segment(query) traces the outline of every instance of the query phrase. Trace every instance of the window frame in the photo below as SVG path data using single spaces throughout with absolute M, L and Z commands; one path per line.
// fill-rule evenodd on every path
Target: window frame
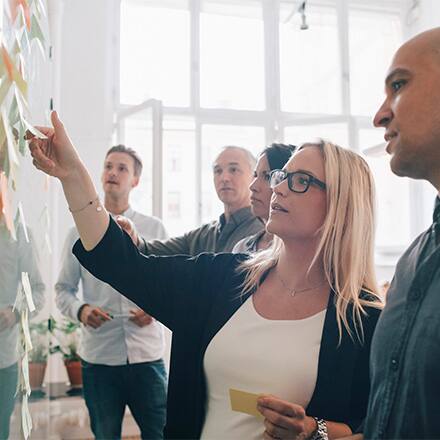
M 200 104 L 200 44 L 200 17 L 202 0 L 189 0 L 190 28 L 190 104 L 186 107 L 162 106 L 163 117 L 184 116 L 193 118 L 195 122 L 196 180 L 196 196 L 197 212 L 196 221 L 200 223 L 202 216 L 201 198 L 202 190 L 202 173 L 201 169 L 202 145 L 202 125 L 250 125 L 264 128 L 266 144 L 284 140 L 284 131 L 287 126 L 343 122 L 347 124 L 348 132 L 348 145 L 355 151 L 360 151 L 359 140 L 359 130 L 372 127 L 371 118 L 352 114 L 350 104 L 349 25 L 349 9 L 353 7 L 374 12 L 385 12 L 399 15 L 402 21 L 402 33 L 404 29 L 402 6 L 402 0 L 373 0 L 366 6 L 363 0 L 318 0 L 313 3 L 326 6 L 333 5 L 336 9 L 341 69 L 342 112 L 338 115 L 293 113 L 281 110 L 279 30 L 279 11 L 282 0 L 254 0 L 262 6 L 264 33 L 264 64 L 265 110 L 248 110 L 213 108 L 203 108 Z M 119 76 L 116 82 L 116 95 L 119 103 L 118 114 L 136 106 L 120 104 L 119 85 Z M 422 222 L 414 218 L 410 218 L 411 235 L 418 233 Z M 413 204 L 419 195 L 419 190 L 415 190 L 412 184 L 409 196 Z M 400 249 L 384 249 L 384 253 L 396 255 L 401 252 Z M 154 167 L 157 173 L 162 173 L 162 167 Z M 119 61 L 119 41 L 116 45 Z M 153 181 L 162 182 L 162 175 L 160 177 Z M 153 188 L 156 193 L 160 188 Z M 161 212 L 153 213 L 160 216 Z M 116 67 L 119 72 L 119 63 Z M 382 247 L 378 246 L 379 253 Z M 369 152 L 364 150 L 364 154 Z

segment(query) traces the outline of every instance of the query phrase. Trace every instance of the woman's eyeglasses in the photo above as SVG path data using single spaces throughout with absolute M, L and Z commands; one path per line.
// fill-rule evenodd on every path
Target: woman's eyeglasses
M 305 172 L 293 172 L 289 173 L 284 170 L 277 169 L 270 172 L 270 186 L 273 190 L 278 184 L 287 179 L 289 189 L 294 192 L 299 193 L 305 193 L 309 188 L 313 184 L 324 190 L 326 189 L 326 184 L 320 180 L 313 176 Z

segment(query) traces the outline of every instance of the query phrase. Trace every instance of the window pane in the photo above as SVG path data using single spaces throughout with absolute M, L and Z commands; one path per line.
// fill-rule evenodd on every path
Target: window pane
M 143 169 L 139 184 L 132 192 L 130 196 L 130 203 L 133 209 L 145 214 L 152 215 L 152 165 L 153 143 L 152 120 L 152 113 L 150 108 L 133 116 L 128 117 L 123 121 L 125 133 L 124 142 L 127 147 L 131 147 L 137 151 L 143 162 Z
M 390 251 L 395 251 L 407 245 L 410 239 L 410 217 L 409 194 L 409 179 L 398 177 L 391 172 L 389 164 L 389 157 L 381 155 L 379 156 L 366 156 L 365 158 L 370 166 L 374 176 L 376 187 L 376 212 L 377 216 L 376 245 L 379 251 L 389 250 Z
M 230 145 L 243 147 L 249 149 L 255 156 L 264 149 L 265 135 L 264 127 L 237 126 L 215 125 L 204 125 L 202 128 L 202 160 L 201 164 L 202 178 L 202 219 L 203 223 L 211 221 L 219 216 L 223 211 L 223 206 L 217 197 L 213 182 L 212 163 L 220 152 L 222 147 Z
M 167 0 L 154 1 L 122 0 L 121 5 L 120 75 L 120 102 L 126 104 L 137 104 L 149 98 L 161 99 L 165 105 L 180 106 L 189 106 L 189 100 L 190 22 L 187 1 L 171 2 Z
M 196 194 L 196 168 L 195 145 L 195 125 L 193 120 L 188 118 L 165 117 L 163 123 L 163 205 L 163 219 L 170 236 L 177 236 L 196 227 L 197 217 Z
M 330 141 L 344 147 L 348 147 L 348 129 L 346 123 L 330 123 L 332 124 L 309 125 L 303 125 L 289 126 L 284 128 L 284 138 L 286 143 L 290 143 L 298 146 L 306 142 L 316 141 L 317 139 L 322 138 Z
M 334 7 L 307 5 L 307 21 L 309 28 L 301 31 L 301 17 L 297 12 L 286 24 L 285 22 L 291 13 L 296 4 L 283 2 L 280 6 L 280 66 L 281 102 L 282 110 L 292 112 L 337 114 L 342 112 L 340 54 L 339 49 L 336 11 Z
M 229 108 L 259 110 L 263 109 L 265 104 L 264 93 L 264 49 L 263 26 L 261 5 L 259 1 L 245 0 L 236 5 L 231 2 L 211 1 L 203 1 L 200 19 L 200 79 L 201 106 L 211 108 Z
M 402 35 L 400 17 L 396 14 L 369 11 L 351 6 L 349 12 L 349 38 L 351 110 L 353 114 L 365 115 L 370 116 L 374 115 L 383 99 L 384 79 L 394 53 L 402 41 Z
M 360 151 L 370 148 L 378 146 L 383 144 L 382 152 L 385 153 L 384 134 L 384 129 L 367 128 L 363 128 L 359 130 L 359 147 Z

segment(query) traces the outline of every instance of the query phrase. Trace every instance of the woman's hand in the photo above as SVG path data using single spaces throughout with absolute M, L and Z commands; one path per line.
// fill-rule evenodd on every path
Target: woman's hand
M 26 138 L 30 140 L 29 147 L 35 167 L 49 175 L 56 177 L 62 180 L 67 178 L 78 169 L 78 166 L 82 164 L 76 150 L 68 136 L 63 124 L 58 117 L 57 112 L 53 111 L 51 114 L 51 121 L 54 128 L 44 127 L 36 127 L 48 138 L 42 139 L 35 137 L 28 131 Z
M 263 437 L 265 440 L 280 439 L 304 440 L 310 437 L 317 428 L 317 424 L 313 418 L 306 416 L 305 410 L 302 406 L 285 401 L 274 396 L 263 396 L 258 399 L 258 404 L 257 408 L 264 417 L 264 424 L 266 429 Z

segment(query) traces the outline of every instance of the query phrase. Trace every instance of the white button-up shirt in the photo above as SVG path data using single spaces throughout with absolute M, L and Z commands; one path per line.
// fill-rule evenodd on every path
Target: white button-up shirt
M 95 329 L 89 326 L 82 326 L 82 338 L 79 350 L 80 357 L 89 363 L 110 365 L 110 366 L 153 361 L 160 359 L 164 353 L 164 337 L 163 326 L 155 320 L 147 326 L 140 327 L 123 315 L 129 315 L 131 310 L 139 308 L 133 303 L 107 284 L 97 279 L 81 266 L 76 258 L 72 253 L 72 247 L 78 238 L 77 230 L 73 228 L 68 234 L 63 252 L 62 267 L 56 286 L 56 303 L 61 313 L 70 319 L 78 322 L 78 310 L 85 303 L 98 307 L 115 316 L 112 320 L 104 322 L 99 328 Z M 129 208 L 123 215 L 133 221 L 139 234 L 148 239 L 167 239 L 167 233 L 162 223 L 159 219 L 141 214 Z M 82 285 L 82 300 L 78 295 L 80 280 Z
M 4 222 L 0 221 L 0 309 L 9 308 L 14 306 L 18 291 L 21 287 L 22 272 L 27 272 L 29 277 L 32 291 L 32 298 L 37 311 L 43 307 L 44 303 L 44 291 L 45 287 L 42 280 L 38 266 L 38 260 L 34 243 L 32 232 L 28 229 L 29 242 L 27 243 L 22 227 L 17 228 L 17 242 L 12 239 L 4 224 Z M 18 324 L 14 325 L 0 332 L 0 369 L 9 367 L 15 363 L 18 359 Z

